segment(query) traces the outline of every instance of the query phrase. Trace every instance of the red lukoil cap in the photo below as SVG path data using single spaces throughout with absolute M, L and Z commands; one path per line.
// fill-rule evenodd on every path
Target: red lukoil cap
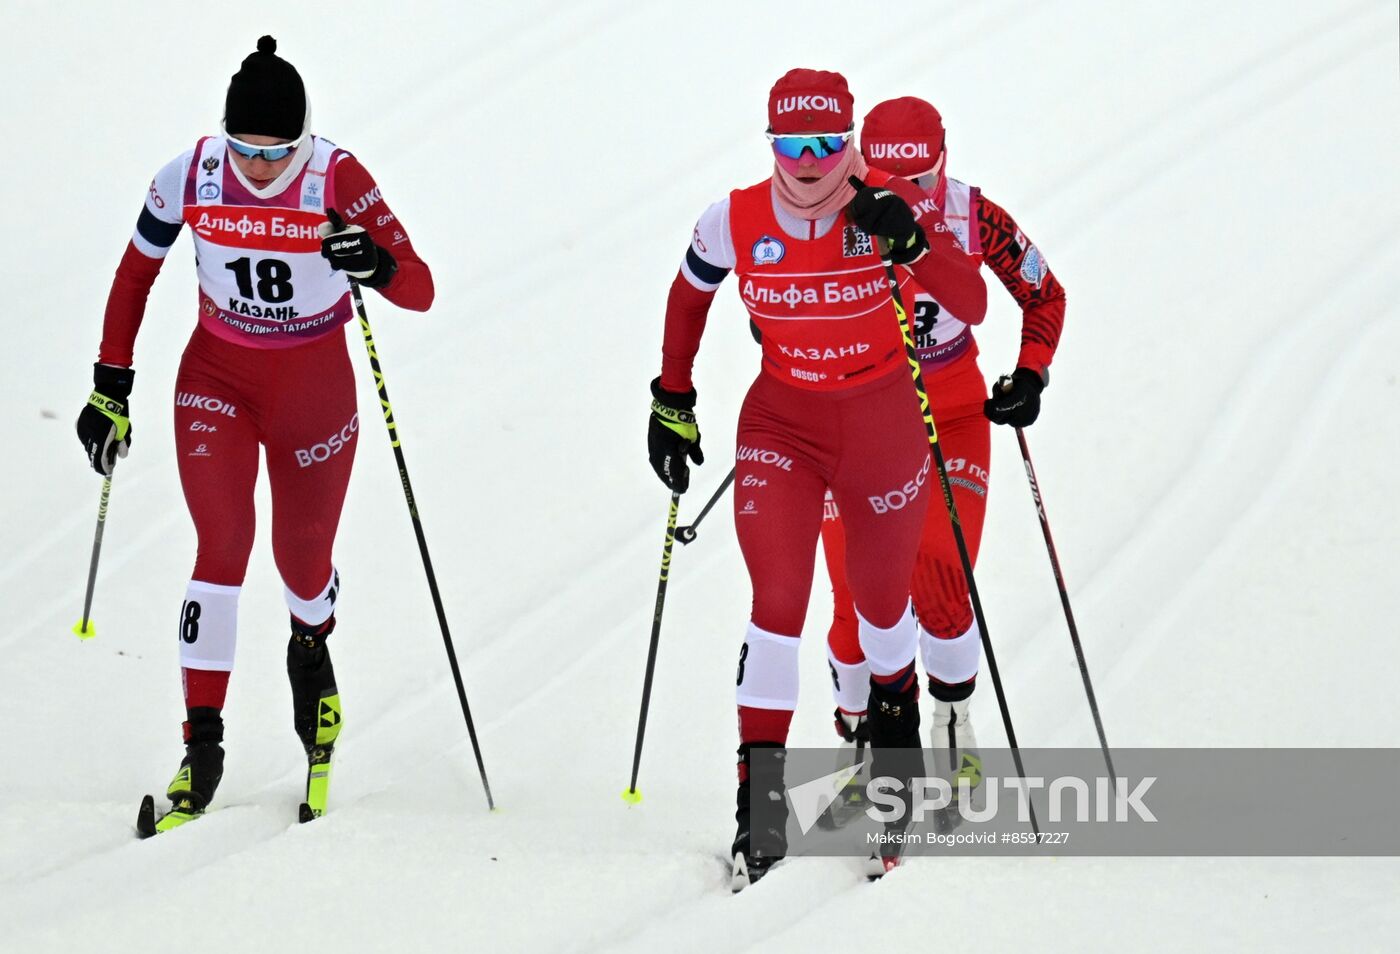
M 851 128 L 853 120 L 853 100 L 845 78 L 839 73 L 798 68 L 791 70 L 776 82 L 770 92 L 768 106 L 769 128 L 775 134 L 844 132 Z
M 944 146 L 945 132 L 939 111 L 929 103 L 916 97 L 903 97 L 879 103 L 865 116 L 860 134 L 862 155 L 870 167 L 903 177 L 913 177 L 929 171 L 936 165 Z

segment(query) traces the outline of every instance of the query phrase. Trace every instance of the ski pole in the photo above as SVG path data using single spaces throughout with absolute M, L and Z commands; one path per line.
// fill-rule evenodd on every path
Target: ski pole
M 732 467 L 725 479 L 704 506 L 697 517 L 691 524 L 676 528 L 676 539 L 685 546 L 696 539 L 699 525 L 729 487 L 735 476 L 735 468 Z
M 1076 625 L 1040 491 L 1023 429 L 1018 427 L 1016 432 L 1024 467 L 1047 548 L 1048 554 L 1067 622 L 1071 639 L 1093 718 L 1111 781 L 1116 792 L 1116 777 L 1106 736 Z
M 636 786 L 648 712 L 659 639 L 673 545 L 676 538 L 676 523 L 680 497 L 679 493 L 672 493 L 670 502 L 656 597 L 638 726 L 629 786 L 622 794 L 622 798 L 632 805 L 640 802 L 642 797 Z
M 980 633 L 1006 733 L 1018 776 L 1024 780 L 1026 776 L 976 585 L 971 562 L 959 519 L 932 412 L 907 314 L 903 305 L 894 265 L 887 256 L 881 254 L 883 264 L 927 434 L 930 450 L 939 478 L 944 499 Z M 1038 837 L 1039 830 L 1028 790 L 1026 802 L 1033 831 Z M 865 182 L 853 175 L 849 181 L 856 190 L 865 188 Z
M 495 806 L 448 625 L 444 608 L 407 469 L 388 394 L 387 387 L 358 283 L 351 279 L 350 284 L 354 304 L 362 330 L 373 374 L 412 523 L 452 674 L 489 808 L 494 811 Z M 333 228 L 340 230 L 345 225 L 335 210 L 327 210 Z
M 100 554 L 112 482 L 112 477 L 107 475 L 104 479 L 101 492 L 82 616 L 81 621 L 73 627 L 72 632 L 81 639 L 90 639 L 96 635 L 95 624 L 92 623 L 90 615 L 95 587 L 95 580 Z

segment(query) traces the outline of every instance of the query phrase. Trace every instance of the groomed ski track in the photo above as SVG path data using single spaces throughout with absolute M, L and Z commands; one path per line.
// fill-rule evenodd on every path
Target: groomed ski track
M 665 295 L 694 220 L 708 203 L 767 174 L 763 103 L 772 80 L 796 64 L 844 71 L 861 114 L 885 97 L 918 94 L 940 106 L 949 132 L 949 170 L 1009 208 L 1068 287 L 1067 331 L 1030 442 L 1110 738 L 1115 746 L 1395 746 L 1400 508 L 1394 503 L 1400 334 L 1400 12 L 1389 2 L 1111 4 L 1086 2 L 871 5 L 347 4 L 336 15 L 266 2 L 232 8 L 116 3 L 82 10 L 27 1 L 13 4 L 1 70 L 12 149 L 2 178 L 9 402 L 0 574 L 0 951 L 284 951 L 477 950 L 812 951 L 865 945 L 998 950 L 1383 950 L 1400 929 L 1396 859 L 918 859 L 872 886 L 854 859 L 796 860 L 734 898 L 713 858 L 732 838 L 733 668 L 750 597 L 726 504 L 674 559 L 637 807 L 623 805 L 667 498 L 645 463 L 646 382 L 656 371 Z M 265 482 L 226 718 L 228 763 L 214 812 L 190 827 L 141 843 L 131 829 L 142 793 L 159 793 L 178 761 L 181 705 L 173 623 L 195 548 L 173 461 L 169 395 L 196 304 L 190 242 L 182 237 L 156 284 L 136 351 L 135 445 L 115 478 L 90 642 L 74 639 L 100 481 L 86 471 L 71 423 L 87 391 L 107 287 L 153 171 L 217 126 L 228 76 L 264 32 L 305 76 L 317 131 L 357 153 L 435 271 L 439 299 L 427 316 L 402 313 L 371 293 L 367 303 L 500 811 L 487 813 L 358 336 L 347 331 L 360 382 L 361 442 L 336 554 L 344 587 L 333 649 L 347 717 L 326 817 L 296 825 L 304 771 L 283 670 L 286 612 L 268 544 Z M 979 584 L 1022 745 L 1097 745 L 1013 437 L 997 431 Z M 691 518 L 728 467 L 738 406 L 758 364 L 736 294 L 721 288 L 696 368 L 706 457 L 681 512 Z M 830 605 L 818 562 L 793 744 L 830 742 L 824 636 Z M 988 274 L 991 311 L 978 336 L 988 376 L 1010 369 L 1020 329 L 1015 305 Z M 984 745 L 1005 742 L 988 679 L 972 709 Z

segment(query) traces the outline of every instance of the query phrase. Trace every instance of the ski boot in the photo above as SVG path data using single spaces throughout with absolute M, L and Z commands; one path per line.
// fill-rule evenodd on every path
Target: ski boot
M 138 814 L 137 831 L 140 837 L 147 838 L 183 825 L 203 815 L 214 795 L 223 773 L 224 753 L 221 744 L 223 737 L 223 725 L 219 709 L 197 707 L 188 710 L 189 720 L 186 724 L 186 753 L 176 774 L 168 786 L 167 795 L 172 803 L 171 809 L 158 820 L 155 816 L 154 799 L 149 795 L 144 797 Z
M 307 755 L 308 765 L 305 801 L 299 806 L 299 820 L 304 823 L 319 817 L 326 811 L 333 750 L 343 723 L 341 705 L 329 652 L 325 642 L 335 627 L 335 616 L 321 625 L 311 626 L 291 617 L 292 631 L 287 650 L 287 670 L 292 691 L 294 727 Z
M 830 831 L 838 829 L 867 810 L 868 804 L 865 792 L 870 773 L 868 765 L 859 769 L 849 778 L 832 804 L 817 820 L 817 826 L 823 830 Z M 864 713 L 857 715 L 846 712 L 838 707 L 834 713 L 835 728 L 843 743 L 839 750 L 837 770 L 859 765 L 867 760 L 869 749 L 869 727 Z
M 731 850 L 731 890 L 736 893 L 763 877 L 787 853 L 786 830 L 787 810 L 783 772 L 785 749 L 781 744 L 769 742 L 742 743 L 739 747 L 739 781 L 736 799 L 737 832 Z M 765 755 L 757 759 L 757 765 L 752 764 L 749 751 L 758 749 L 777 750 L 778 759 Z M 766 803 L 759 824 L 753 825 L 751 807 L 756 800 Z
M 911 672 L 907 688 L 901 691 L 872 679 L 868 714 L 868 723 L 872 753 L 871 777 L 890 777 L 904 783 L 898 799 L 903 803 L 902 817 L 884 824 L 880 846 L 867 860 L 866 874 L 873 881 L 899 865 L 912 821 L 912 795 L 909 782 L 925 773 L 920 738 L 919 687 Z
M 931 744 L 935 774 L 949 782 L 952 794 L 952 804 L 947 808 L 934 813 L 935 829 L 941 833 L 947 833 L 958 827 L 964 819 L 958 808 L 964 789 L 974 808 L 981 793 L 977 791 L 983 779 L 983 765 L 969 714 L 971 683 L 955 686 L 942 684 L 930 678 L 930 692 L 935 698 L 934 720 L 931 730 Z

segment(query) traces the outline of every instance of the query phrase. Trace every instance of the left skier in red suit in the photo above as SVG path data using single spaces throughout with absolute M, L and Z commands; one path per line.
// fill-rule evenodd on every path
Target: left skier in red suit
M 333 545 L 359 433 L 352 369 L 342 328 L 353 315 L 349 279 L 375 290 L 400 307 L 423 312 L 433 302 L 433 279 L 371 176 L 351 154 L 310 132 L 311 109 L 295 67 L 276 55 L 276 40 L 265 35 L 230 80 L 222 135 L 205 137 L 157 172 L 109 293 L 93 393 L 76 426 L 94 469 L 107 476 L 131 445 L 132 352 L 152 283 L 183 225 L 189 224 L 197 250 L 198 320 L 177 373 L 173 418 L 181 483 L 199 540 L 194 569 L 177 620 L 187 717 L 183 729 L 186 754 L 167 792 L 173 807 L 154 827 L 162 832 L 201 815 L 213 797 L 223 770 L 223 708 L 235 649 L 238 600 L 254 538 L 254 489 L 263 447 L 272 497 L 272 543 L 291 616 L 287 660 L 296 731 L 308 755 L 308 805 L 318 815 L 325 805 L 333 746 L 341 728 L 341 705 L 326 641 L 333 631 L 340 580 L 332 562 Z M 338 230 L 329 219 L 331 209 L 343 216 Z

